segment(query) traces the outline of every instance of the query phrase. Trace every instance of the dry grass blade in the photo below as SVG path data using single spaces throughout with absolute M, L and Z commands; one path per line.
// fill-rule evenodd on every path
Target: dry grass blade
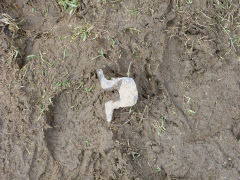
M 16 33 L 19 29 L 19 28 L 16 23 L 14 19 L 10 16 L 7 14 L 4 13 L 0 15 L 0 27 L 4 27 L 8 25 L 8 29 L 14 34 L 12 35 L 16 34 Z M 2 32 L 4 28 L 1 28 L 1 30 Z

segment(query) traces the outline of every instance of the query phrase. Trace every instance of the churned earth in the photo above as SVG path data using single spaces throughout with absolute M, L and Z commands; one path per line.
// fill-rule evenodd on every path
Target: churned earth
M 235 180 L 240 179 L 240 14 L 239 0 L 116 0 L 3 0 L 0 3 L 0 149 L 0 177 L 4 180 L 59 180 L 91 180 L 95 179 L 144 180 Z M 114 111 L 112 123 L 106 123 L 104 104 L 111 99 L 118 98 L 118 92 L 108 92 L 101 89 L 97 72 L 101 67 L 108 78 L 129 76 L 135 80 L 139 94 L 138 103 L 131 108 L 123 108 Z

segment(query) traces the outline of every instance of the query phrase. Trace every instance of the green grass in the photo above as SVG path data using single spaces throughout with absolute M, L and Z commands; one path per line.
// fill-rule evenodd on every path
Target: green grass
M 138 10 L 132 9 L 128 9 L 128 12 L 132 15 L 139 15 L 140 11 Z
M 89 140 L 86 138 L 84 141 L 88 147 L 90 144 Z
M 99 59 L 97 58 L 104 57 L 104 53 L 102 49 L 99 51 L 99 55 L 96 56 L 91 59 L 92 60 Z
M 80 89 L 80 90 L 84 87 L 84 83 L 82 82 L 77 83 L 79 84 L 77 88 L 75 89 Z
M 131 64 L 132 66 L 132 61 L 131 61 L 128 68 L 127 76 L 129 77 L 130 76 Z
M 131 34 L 138 33 L 138 35 L 141 31 L 134 27 L 129 27 L 131 28 L 128 28 L 131 33 Z
M 239 37 L 235 39 L 234 44 L 238 47 L 240 47 L 240 37 Z
M 92 26 L 88 26 L 84 28 L 76 27 L 75 26 L 72 37 L 73 42 L 75 40 L 80 36 L 81 36 L 82 40 L 85 41 L 86 41 L 87 38 L 91 35 L 91 31 L 92 31 L 94 27 Z
M 188 110 L 189 114 L 194 115 L 197 113 L 193 110 L 190 109 Z
M 47 73 L 45 68 L 42 68 L 42 75 L 45 76 L 46 76 L 46 72 Z
M 193 0 L 186 0 L 187 5 L 188 4 L 192 4 L 193 2 Z
M 45 105 L 41 105 L 39 116 L 38 115 L 37 121 L 39 121 L 44 113 L 45 113 L 46 109 L 45 110 Z
M 42 12 L 42 16 L 45 17 L 48 15 L 48 9 L 44 9 Z
M 57 87 L 64 88 L 71 87 L 71 85 L 69 81 L 70 80 L 64 80 L 62 81 L 57 81 L 56 84 Z
M 161 126 L 160 126 L 162 131 L 165 131 L 166 130 L 165 125 L 166 118 L 164 117 L 162 117 L 161 122 Z
M 12 48 L 12 56 L 10 58 L 10 64 L 14 63 L 13 62 L 13 60 L 15 60 L 19 55 L 21 58 L 21 54 L 20 51 L 18 47 L 12 46 L 11 50 Z
M 160 168 L 157 164 L 156 171 L 158 173 L 160 173 L 162 171 L 161 166 Z
M 166 131 L 165 125 L 166 119 L 167 118 L 163 117 L 161 119 L 161 123 L 158 121 L 156 121 L 153 125 L 153 126 L 157 131 L 158 136 L 161 136 L 164 131 Z
M 63 57 L 62 61 L 65 61 L 66 59 L 66 48 L 65 48 L 63 53 Z
M 92 86 L 89 88 L 84 89 L 88 92 L 91 92 L 93 90 L 93 86 Z
M 112 38 L 110 38 L 111 42 L 111 47 L 114 48 L 116 43 L 116 41 Z
M 36 58 L 36 55 L 29 55 L 26 57 L 28 61 L 29 60 Z
M 45 61 L 44 55 L 47 53 L 41 53 L 43 52 L 39 51 L 40 57 L 41 60 L 48 65 L 52 67 L 54 66 L 54 63 L 51 63 L 46 60 Z
M 81 81 L 76 84 L 78 85 L 76 89 L 77 90 L 82 90 L 86 92 L 92 92 L 92 91 L 94 88 L 94 86 L 86 87 L 84 83 L 84 82 Z
M 73 14 L 76 9 L 79 5 L 78 0 L 59 0 L 58 3 L 63 6 L 63 8 L 71 14 Z
M 140 154 L 136 152 L 131 152 L 132 158 L 134 160 L 138 159 L 140 156 Z

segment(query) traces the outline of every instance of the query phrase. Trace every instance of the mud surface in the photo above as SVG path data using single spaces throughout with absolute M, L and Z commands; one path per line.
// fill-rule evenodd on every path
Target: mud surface
M 93 179 L 152 180 L 188 180 L 192 179 L 213 180 L 227 179 L 232 180 L 240 179 L 240 23 L 239 0 L 224 1 L 218 0 L 153 0 L 149 1 L 137 0 L 128 1 L 124 0 L 79 0 L 77 7 L 70 12 L 55 0 L 6 0 L 0 2 L 0 137 L 0 177 L 4 180 L 70 179 L 89 180 Z M 139 93 L 138 104 L 130 108 L 123 108 L 115 111 L 112 123 L 107 123 L 104 112 L 105 102 L 118 96 L 115 92 L 106 92 L 101 90 L 97 72 L 100 67 L 108 77 L 119 77 L 130 76 L 135 80 Z

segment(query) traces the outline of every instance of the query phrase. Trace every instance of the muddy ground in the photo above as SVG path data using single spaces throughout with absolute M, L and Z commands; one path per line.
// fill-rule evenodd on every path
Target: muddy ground
M 240 179 L 240 19 L 239 0 L 130 0 L 77 0 L 73 8 L 56 0 L 0 0 L 0 115 L 0 177 L 4 180 L 48 180 L 71 180 L 75 179 L 84 180 L 98 179 L 141 180 L 220 180 L 224 179 L 233 180 Z M 139 101 L 134 107 L 115 110 L 112 123 L 105 122 L 104 103 L 115 96 L 117 92 L 108 92 L 101 90 L 96 71 L 101 67 L 108 77 L 122 77 L 128 75 L 135 79 L 139 92 Z

